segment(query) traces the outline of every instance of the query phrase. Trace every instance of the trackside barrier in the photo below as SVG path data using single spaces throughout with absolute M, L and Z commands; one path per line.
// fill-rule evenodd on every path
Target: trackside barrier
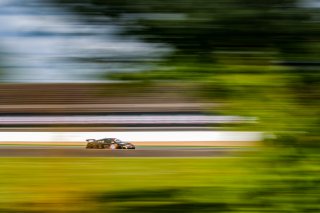
M 85 142 L 86 139 L 90 139 L 113 138 L 118 138 L 124 141 L 137 142 L 157 142 L 155 143 L 164 142 L 195 142 L 199 141 L 204 142 L 212 142 L 216 141 L 223 142 L 252 142 L 261 141 L 263 137 L 261 132 L 251 132 L 229 131 L 144 131 L 135 132 L 125 131 L 111 131 L 109 132 L 0 132 L 0 143 L 3 142 Z

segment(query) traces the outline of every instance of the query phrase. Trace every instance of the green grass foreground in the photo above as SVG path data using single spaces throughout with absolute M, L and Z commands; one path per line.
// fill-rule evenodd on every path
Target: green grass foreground
M 248 181 L 246 177 L 251 177 L 252 172 L 239 165 L 241 160 L 234 158 L 137 158 L 0 158 L 0 173 L 0 208 L 3 212 L 24 210 L 49 212 L 66 211 L 97 211 L 107 205 L 109 211 L 117 209 L 120 203 L 120 207 L 142 203 L 149 204 L 166 204 L 175 203 L 179 200 L 194 202 L 210 201 L 207 195 L 200 192 L 210 187 L 216 199 L 221 199 L 221 194 L 216 194 L 214 187 L 220 188 L 226 186 L 236 189 L 239 184 L 243 185 Z M 162 198 L 160 193 L 164 193 Z
M 287 190 L 286 180 L 293 180 L 292 175 L 284 176 L 279 173 L 272 174 L 264 172 L 270 168 L 261 167 L 258 160 L 253 157 L 245 158 L 237 158 L 0 158 L 0 212 L 129 212 L 243 212 L 261 212 L 261 209 L 271 212 L 282 207 L 286 209 L 295 209 L 295 206 L 287 206 L 295 199 L 301 199 L 301 196 Z M 310 169 L 319 172 L 319 167 Z M 280 203 L 274 200 L 283 199 Z M 319 206 L 316 201 L 314 208 Z M 260 184 L 267 180 L 266 184 Z

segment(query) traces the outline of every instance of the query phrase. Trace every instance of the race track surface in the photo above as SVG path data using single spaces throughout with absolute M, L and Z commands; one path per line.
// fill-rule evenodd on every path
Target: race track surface
M 219 157 L 231 155 L 235 150 L 231 148 L 221 148 L 199 147 L 187 147 L 189 148 L 181 147 L 174 147 L 170 148 L 166 147 L 139 147 L 135 150 L 122 150 L 90 149 L 85 149 L 84 147 L 76 146 L 69 147 L 67 146 L 4 146 L 0 146 L 0 157 Z

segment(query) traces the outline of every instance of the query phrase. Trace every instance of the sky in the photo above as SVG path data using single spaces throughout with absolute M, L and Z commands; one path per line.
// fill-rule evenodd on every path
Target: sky
M 88 82 L 105 80 L 100 77 L 102 73 L 117 71 L 132 71 L 151 68 L 146 65 L 141 65 L 117 62 L 110 62 L 110 59 L 119 58 L 132 60 L 139 59 L 156 59 L 167 53 L 171 49 L 159 44 L 148 44 L 131 37 L 122 37 L 116 36 L 116 32 L 122 31 L 120 27 L 110 23 L 102 26 L 98 25 L 86 24 L 78 17 L 52 5 L 48 4 L 46 0 L 0 0 L 0 67 L 4 75 L 0 75 L 0 82 Z M 307 0 L 304 4 L 310 7 L 320 7 L 320 0 Z M 87 59 L 92 57 L 100 59 L 103 58 L 103 63 L 84 63 Z
M 117 25 L 107 24 L 103 26 L 98 25 L 86 24 L 77 18 L 72 14 L 45 3 L 45 0 L 0 0 L 0 64 L 5 73 L 0 79 L 3 82 L 79 82 L 83 81 L 87 82 L 104 80 L 99 77 L 99 74 L 112 71 L 133 71 L 137 69 L 145 69 L 149 67 L 135 67 L 128 64 L 114 63 L 83 63 L 84 59 L 92 57 L 101 58 L 124 58 L 128 59 L 155 57 L 164 52 L 166 48 L 161 47 L 154 44 L 148 44 L 140 41 L 134 38 L 121 38 L 115 34 L 121 30 Z

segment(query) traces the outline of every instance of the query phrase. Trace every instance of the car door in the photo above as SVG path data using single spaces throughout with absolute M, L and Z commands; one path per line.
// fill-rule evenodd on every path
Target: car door
M 121 148 L 119 144 L 114 140 L 116 139 L 111 139 L 110 144 L 110 149 L 117 149 Z
M 105 146 L 103 147 L 109 149 L 111 144 L 111 140 L 109 139 L 105 139 L 103 145 Z
M 104 141 L 102 140 L 98 140 L 97 143 L 97 148 L 99 149 L 103 149 L 104 147 Z

